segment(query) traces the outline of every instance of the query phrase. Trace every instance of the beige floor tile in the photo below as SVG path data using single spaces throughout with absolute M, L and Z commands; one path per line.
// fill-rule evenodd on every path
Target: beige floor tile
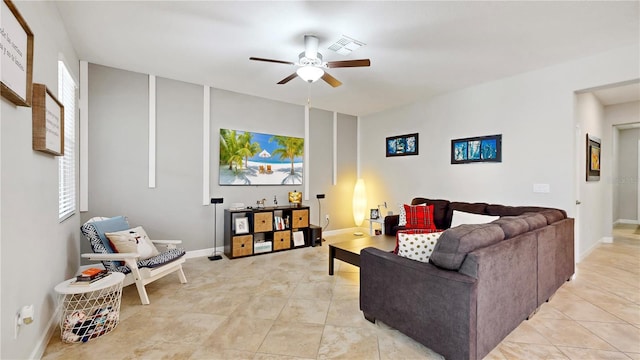
M 538 345 L 517 343 L 503 342 L 498 345 L 498 349 L 504 356 L 508 360 L 521 360 L 525 359 L 530 360 L 556 360 L 569 359 L 559 349 L 551 345 Z
M 309 358 L 316 358 L 317 356 L 324 326 L 320 325 L 304 323 L 294 323 L 278 322 L 272 327 L 258 350 L 259 353 L 282 355 Z
M 301 299 L 327 300 L 331 300 L 333 296 L 333 288 L 334 284 L 327 282 L 306 282 L 304 283 L 299 283 L 291 296 L 292 298 Z
M 273 324 L 272 320 L 259 319 L 243 317 L 236 317 L 232 318 L 228 318 L 219 326 L 203 344 L 205 347 L 209 347 L 213 350 L 226 349 L 256 352 L 262 343 Z
M 371 329 L 344 327 L 325 325 L 320 348 L 318 354 L 318 359 L 379 359 L 378 344 L 378 339 Z
M 274 354 L 269 354 L 257 353 L 250 359 L 255 360 L 307 360 L 316 359 L 314 358 L 305 358 L 293 356 L 280 355 Z M 246 358 L 244 359 L 248 359 L 250 358 Z
M 396 330 L 385 330 L 379 329 L 377 330 L 380 355 L 381 360 L 409 359 L 440 360 L 444 360 L 443 356 L 417 342 Z M 383 325 L 382 327 L 387 327 Z
M 355 299 L 359 299 L 359 294 L 360 288 L 356 285 L 335 285 L 334 287 L 332 300 L 340 300 Z
M 337 236 L 327 236 L 323 246 L 231 260 L 210 261 L 206 258 L 187 259 L 184 268 L 189 283 L 181 285 L 175 276 L 165 277 L 147 286 L 151 305 L 141 305 L 135 286 L 126 287 L 123 291 L 119 325 L 111 333 L 83 344 L 63 344 L 58 329 L 49 341 L 42 358 L 46 360 L 81 359 L 85 360 L 161 358 L 202 360 L 219 359 L 304 360 L 324 358 L 369 359 L 443 359 L 439 355 L 403 334 L 379 321 L 374 325 L 364 319 L 359 309 L 359 268 L 336 260 L 336 275 L 328 276 L 328 243 L 355 239 L 351 233 Z M 487 356 L 485 360 L 528 359 L 640 359 L 640 235 L 625 235 L 629 230 L 614 229 L 614 244 L 600 244 L 580 265 L 575 279 L 564 284 L 548 303 L 543 304 L 531 320 L 525 321 Z
M 551 345 L 551 343 L 531 325 L 529 321 L 524 321 L 513 331 L 503 340 L 505 341 L 519 343 L 538 344 Z
M 594 305 L 589 302 L 582 300 L 578 300 L 573 302 L 555 302 L 551 305 L 570 318 L 574 320 L 582 320 L 604 322 L 610 322 L 619 323 L 624 321 L 608 312 L 603 310 L 599 307 Z
M 627 352 L 640 353 L 640 329 L 629 324 L 599 323 L 595 322 L 579 321 L 580 324 L 612 345 L 619 351 Z
M 365 319 L 359 308 L 359 299 L 347 299 L 345 300 L 334 300 L 331 302 L 325 323 L 328 325 L 352 327 L 368 327 L 371 323 Z
M 275 320 L 280 314 L 288 299 L 283 297 L 273 297 L 256 295 L 251 298 L 251 299 L 241 306 L 236 309 L 229 317 L 252 317 L 260 319 Z
M 315 324 L 323 324 L 325 323 L 328 310 L 330 304 L 330 300 L 319 300 L 297 299 L 290 298 L 277 319 L 278 322 L 293 322 Z
M 529 321 L 533 327 L 551 343 L 558 346 L 579 347 L 604 350 L 616 350 L 612 346 L 574 321 L 566 320 L 540 319 L 535 317 Z
M 629 360 L 628 356 L 620 352 L 588 349 L 567 347 L 560 347 L 559 345 L 558 349 L 564 353 L 568 357 L 572 360 Z

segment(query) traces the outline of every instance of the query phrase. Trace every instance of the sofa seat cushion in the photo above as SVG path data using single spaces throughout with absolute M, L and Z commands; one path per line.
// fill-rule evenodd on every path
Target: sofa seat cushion
M 397 241 L 395 253 L 403 257 L 422 262 L 428 262 L 433 251 L 442 232 L 428 229 L 415 229 L 413 230 L 404 230 L 397 233 Z
M 468 253 L 476 249 L 482 248 L 496 243 L 503 240 L 505 235 L 501 227 L 497 224 L 489 223 L 491 224 L 475 224 L 461 225 L 457 227 L 446 230 L 440 237 L 430 258 L 430 262 L 439 267 L 450 270 L 459 270 L 462 263 Z

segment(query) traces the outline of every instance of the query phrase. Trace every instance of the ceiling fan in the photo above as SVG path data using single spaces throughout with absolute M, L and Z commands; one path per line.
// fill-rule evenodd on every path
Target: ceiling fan
M 297 63 L 286 61 L 263 58 L 255 57 L 250 57 L 249 60 L 262 61 L 290 65 L 294 65 L 299 67 L 295 72 L 278 82 L 278 84 L 285 84 L 295 78 L 298 77 L 310 83 L 316 81 L 320 78 L 333 87 L 339 87 L 342 83 L 323 69 L 332 68 L 355 67 L 366 67 L 370 66 L 370 59 L 348 60 L 323 62 L 323 56 L 318 51 L 319 40 L 316 36 L 310 35 L 304 35 L 305 51 L 299 54 L 299 59 Z

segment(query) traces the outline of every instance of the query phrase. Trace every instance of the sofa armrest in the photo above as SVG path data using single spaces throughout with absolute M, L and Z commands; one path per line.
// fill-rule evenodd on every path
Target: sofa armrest
M 384 234 L 386 235 L 390 235 L 394 236 L 396 233 L 395 228 L 398 226 L 399 222 L 399 215 L 389 215 L 384 218 Z
M 429 263 L 423 263 L 408 259 L 374 248 L 364 248 L 360 255 L 360 307 L 367 319 L 377 319 L 407 335 L 442 355 L 447 359 L 476 359 L 476 319 L 477 279 L 452 271 L 442 270 Z

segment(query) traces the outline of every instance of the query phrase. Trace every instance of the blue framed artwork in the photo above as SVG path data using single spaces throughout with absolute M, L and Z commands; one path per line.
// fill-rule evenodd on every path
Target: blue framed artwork
M 451 140 L 451 164 L 459 164 L 481 162 L 502 162 L 502 134 L 498 135 L 494 135 L 457 139 Z
M 418 155 L 418 133 L 417 133 L 388 137 L 386 139 L 386 157 L 390 157 L 412 155 Z

